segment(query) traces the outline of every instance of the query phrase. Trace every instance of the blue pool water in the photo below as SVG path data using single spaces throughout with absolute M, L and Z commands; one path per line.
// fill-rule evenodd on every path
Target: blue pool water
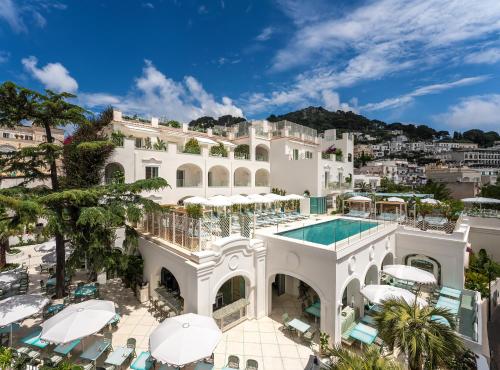
M 324 245 L 329 245 L 347 238 L 377 226 L 377 222 L 372 222 L 343 219 L 335 219 L 330 221 L 308 226 L 302 228 L 281 232 L 276 235 L 278 235 L 295 239 L 303 240 Z

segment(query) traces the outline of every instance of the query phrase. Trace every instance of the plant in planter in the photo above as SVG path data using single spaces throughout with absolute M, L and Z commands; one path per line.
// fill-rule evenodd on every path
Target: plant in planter
M 120 131 L 115 131 L 111 133 L 111 138 L 110 136 L 111 141 L 115 146 L 119 146 L 120 147 L 124 145 L 124 141 L 125 135 Z
M 183 151 L 184 153 L 193 154 L 199 154 L 201 153 L 201 149 L 199 143 L 195 138 L 190 138 L 186 143 Z
M 4 347 L 0 347 L 0 369 L 7 369 L 11 368 L 12 364 L 13 358 L 12 350 L 10 348 Z
M 167 150 L 167 146 L 165 141 L 161 139 L 158 139 L 156 143 L 154 144 L 153 148 L 156 150 L 161 151 L 165 151 Z
M 330 346 L 330 335 L 325 332 L 320 332 L 320 347 L 319 345 L 320 352 L 320 356 L 329 356 L 332 350 Z
M 227 157 L 228 153 L 226 149 L 222 143 L 220 143 L 218 144 L 220 145 L 211 147 L 210 152 L 211 155 L 214 156 L 223 157 Z
M 189 204 L 185 207 L 188 217 L 195 219 L 198 219 L 202 217 L 203 215 L 203 209 L 201 205 L 199 204 Z

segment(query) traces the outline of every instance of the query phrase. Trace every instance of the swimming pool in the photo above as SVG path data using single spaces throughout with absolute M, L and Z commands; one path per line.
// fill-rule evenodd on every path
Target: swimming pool
M 333 220 L 312 225 L 292 230 L 277 233 L 277 235 L 295 239 L 303 240 L 324 245 L 329 245 L 365 231 L 377 226 L 378 224 L 375 222 L 352 220 L 339 218 Z

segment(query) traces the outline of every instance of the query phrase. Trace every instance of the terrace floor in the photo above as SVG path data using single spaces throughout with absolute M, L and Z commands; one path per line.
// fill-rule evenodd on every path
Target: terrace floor
M 240 359 L 240 367 L 244 368 L 246 360 L 250 358 L 257 360 L 259 364 L 259 369 L 278 370 L 303 370 L 313 351 L 307 346 L 302 344 L 297 337 L 289 337 L 281 332 L 281 314 L 286 311 L 292 317 L 300 317 L 300 309 L 296 300 L 289 296 L 283 295 L 276 303 L 276 308 L 271 316 L 262 318 L 258 320 L 248 320 L 224 333 L 220 342 L 215 351 L 215 369 L 221 369 L 226 363 L 229 355 L 237 355 Z M 137 341 L 137 353 L 148 350 L 148 337 L 159 323 L 149 310 L 147 305 L 139 303 L 130 289 L 124 287 L 118 278 L 101 287 L 101 298 L 114 301 L 121 316 L 117 329 L 113 331 L 113 347 L 124 345 L 129 337 L 134 337 Z M 15 257 L 9 257 L 9 262 L 24 262 L 29 265 L 30 285 L 29 293 L 35 294 L 40 292 L 39 279 L 47 280 L 47 274 L 40 274 L 38 269 L 43 253 L 36 252 L 33 246 L 22 247 L 22 254 Z M 14 347 L 20 346 L 19 341 L 34 330 L 42 321 L 40 317 L 25 320 L 20 330 L 14 333 L 13 338 Z M 72 360 L 76 363 L 83 348 L 81 344 L 75 351 Z M 75 275 L 74 282 L 85 279 L 85 274 L 81 272 Z M 95 338 L 87 337 L 84 341 L 87 347 Z M 183 369 L 189 370 L 193 367 L 187 366 Z M 98 367 L 103 360 L 97 362 Z

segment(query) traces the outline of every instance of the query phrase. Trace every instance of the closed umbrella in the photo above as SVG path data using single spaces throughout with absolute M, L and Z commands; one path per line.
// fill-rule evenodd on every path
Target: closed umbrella
M 13 296 L 0 301 L 0 328 L 11 324 L 11 331 L 12 329 L 12 324 L 34 315 L 43 309 L 50 301 L 45 297 L 37 295 L 16 295 L 18 296 Z
M 424 299 L 418 297 L 411 292 L 405 289 L 388 285 L 367 285 L 360 291 L 363 296 L 371 302 L 378 304 L 380 304 L 384 301 L 393 298 L 401 298 L 405 300 L 408 304 L 413 304 L 416 299 L 419 306 L 423 307 L 428 305 Z
M 70 305 L 40 325 L 42 329 L 40 339 L 54 343 L 67 343 L 96 333 L 102 329 L 115 315 L 115 307 L 113 302 L 105 300 L 89 300 L 76 304 Z
M 406 265 L 385 265 L 383 268 L 383 272 L 388 275 L 392 276 L 397 279 L 415 282 L 421 284 L 436 284 L 437 282 L 436 277 L 431 273 L 415 267 Z
M 179 367 L 198 361 L 211 356 L 220 340 L 222 334 L 213 318 L 191 313 L 168 318 L 159 325 L 151 334 L 149 338 L 150 355 L 160 362 Z

